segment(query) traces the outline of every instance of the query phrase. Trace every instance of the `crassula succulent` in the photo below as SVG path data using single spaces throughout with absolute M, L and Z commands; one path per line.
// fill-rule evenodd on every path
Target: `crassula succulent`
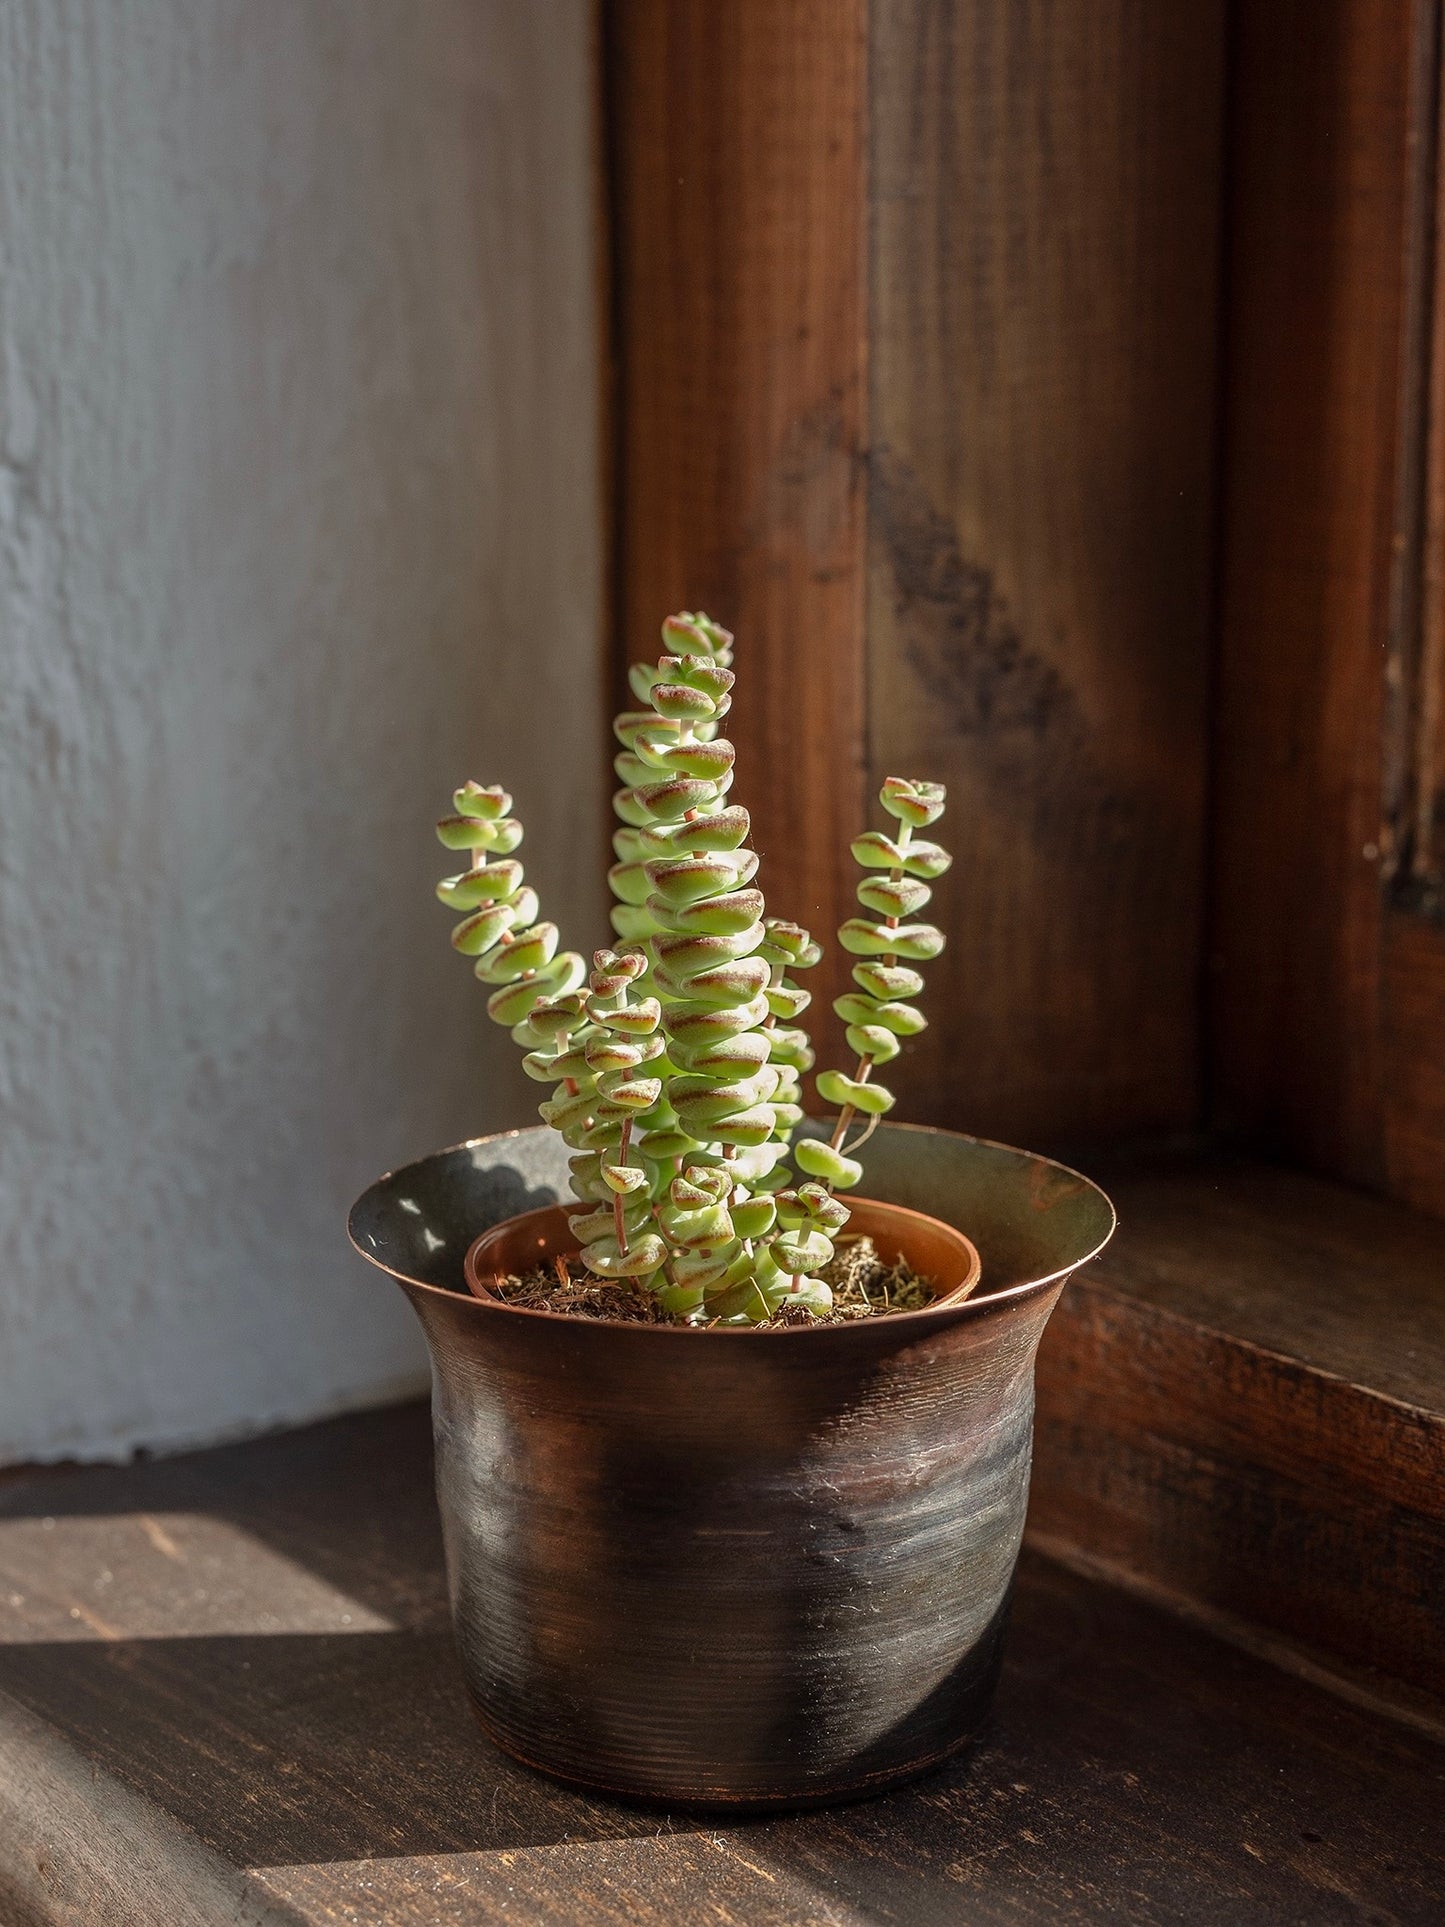
M 571 1147 L 572 1188 L 581 1204 L 571 1220 L 587 1269 L 601 1280 L 628 1280 L 679 1322 L 760 1323 L 785 1306 L 822 1314 L 832 1302 L 822 1271 L 850 1214 L 839 1196 L 863 1178 L 857 1152 L 895 1098 L 874 1076 L 927 1021 L 913 1004 L 924 983 L 916 966 L 941 952 L 945 937 L 919 916 L 951 858 L 938 844 L 917 836 L 944 812 L 942 785 L 889 777 L 879 796 L 892 827 L 860 834 L 851 851 L 865 873 L 856 893 L 866 914 L 847 919 L 837 937 L 854 958 L 854 989 L 836 1001 L 856 1068 L 820 1072 L 816 1094 L 839 1111 L 830 1137 L 800 1136 L 802 1081 L 815 1057 L 800 1018 L 811 996 L 794 978 L 820 961 L 822 949 L 800 925 L 766 916 L 747 809 L 730 802 L 735 751 L 719 730 L 731 702 L 733 637 L 703 614 L 679 614 L 664 622 L 662 659 L 629 672 L 639 709 L 617 716 L 616 862 L 610 873 L 616 946 L 595 952 L 591 968 L 560 944 L 514 854 L 523 837 L 506 792 L 468 782 L 437 829 L 443 845 L 470 854 L 470 867 L 438 885 L 441 901 L 464 914 L 451 939 L 493 991 L 487 1009 L 524 1050 L 527 1075 L 554 1088 L 539 1112 Z

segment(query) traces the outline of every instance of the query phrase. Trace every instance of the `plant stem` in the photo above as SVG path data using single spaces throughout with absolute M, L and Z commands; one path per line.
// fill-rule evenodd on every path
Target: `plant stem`
M 855 1106 L 845 1105 L 838 1118 L 830 1144 L 833 1149 L 839 1149 L 847 1129 L 856 1113 Z M 854 1082 L 867 1082 L 873 1066 L 873 1059 L 865 1055 L 860 1058 L 854 1074 Z
M 620 1254 L 626 1257 L 629 1249 L 627 1242 L 623 1208 L 624 1200 L 622 1192 L 615 1192 L 613 1199 L 615 1234 Z M 619 1148 L 618 1164 L 625 1165 L 630 1142 L 632 1120 L 629 1116 L 623 1122 Z

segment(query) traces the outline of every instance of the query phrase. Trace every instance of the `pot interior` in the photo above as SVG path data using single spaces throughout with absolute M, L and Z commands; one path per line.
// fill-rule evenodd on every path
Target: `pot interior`
M 1105 1194 L 1087 1178 L 1045 1157 L 961 1134 L 924 1127 L 884 1123 L 868 1145 L 866 1182 L 870 1196 L 931 1215 L 963 1232 L 979 1248 L 983 1276 L 974 1299 L 1060 1276 L 1096 1254 L 1112 1234 L 1115 1214 Z M 477 1140 L 425 1157 L 378 1180 L 358 1199 L 350 1218 L 351 1238 L 364 1257 L 409 1282 L 469 1295 L 464 1274 L 464 1256 L 478 1235 L 502 1220 L 541 1206 L 570 1201 L 567 1146 L 541 1125 Z

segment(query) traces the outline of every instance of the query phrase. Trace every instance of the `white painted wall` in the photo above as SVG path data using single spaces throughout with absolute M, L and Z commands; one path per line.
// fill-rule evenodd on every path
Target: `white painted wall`
M 0 0 L 0 1459 L 103 1455 L 217 1437 L 378 1399 L 423 1382 L 423 1354 L 402 1299 L 348 1251 L 342 1221 L 351 1196 L 386 1165 L 524 1114 L 534 1100 L 429 894 L 447 860 L 430 833 L 456 779 L 506 777 L 529 821 L 528 869 L 575 942 L 600 937 L 599 561 L 588 0 Z M 540 712 L 561 785 L 545 794 L 531 717 Z

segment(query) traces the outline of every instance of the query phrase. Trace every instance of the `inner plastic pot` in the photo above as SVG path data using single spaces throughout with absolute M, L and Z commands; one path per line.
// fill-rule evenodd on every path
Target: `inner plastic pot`
M 468 1246 L 490 1223 L 567 1197 L 567 1147 L 542 1127 L 476 1141 L 421 1160 L 371 1185 L 351 1213 L 356 1248 L 399 1281 L 421 1319 L 432 1355 L 437 1479 L 456 1629 L 472 1699 L 485 1730 L 510 1753 L 567 1781 L 635 1797 L 692 1805 L 778 1809 L 875 1792 L 947 1756 L 975 1736 L 992 1696 L 1027 1497 L 1036 1345 L 1068 1273 L 1102 1249 L 1115 1224 L 1110 1202 L 1090 1181 L 1042 1157 L 944 1131 L 884 1124 L 868 1147 L 869 1192 L 964 1229 L 982 1253 L 983 1282 L 963 1303 L 775 1333 L 574 1319 L 519 1311 L 470 1295 L 461 1269 Z
M 964 1233 L 936 1218 L 883 1201 L 850 1196 L 848 1234 L 870 1236 L 882 1262 L 890 1265 L 904 1257 L 917 1278 L 931 1281 L 935 1303 L 958 1302 L 972 1291 L 981 1277 L 981 1257 Z M 575 1256 L 580 1246 L 570 1227 L 568 1206 L 545 1206 L 503 1221 L 478 1237 L 465 1255 L 464 1272 L 468 1288 L 477 1296 L 507 1303 L 499 1288 L 501 1280 L 551 1265 L 555 1258 Z

